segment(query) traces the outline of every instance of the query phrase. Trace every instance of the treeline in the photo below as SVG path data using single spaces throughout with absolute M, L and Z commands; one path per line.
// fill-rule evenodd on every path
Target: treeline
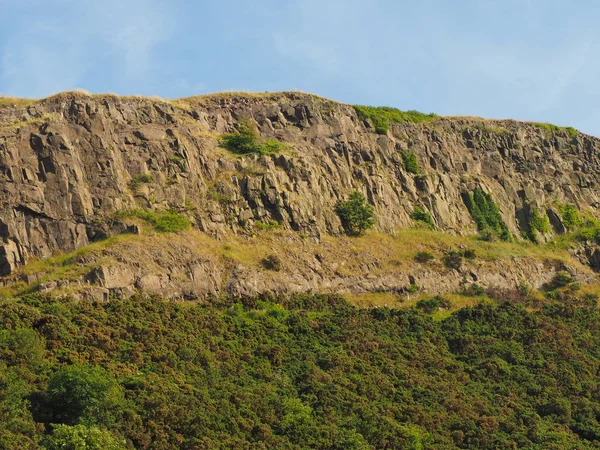
M 441 322 L 414 308 L 358 310 L 341 298 L 329 296 L 305 296 L 267 301 L 254 300 L 212 307 L 142 298 L 98 304 L 32 296 L 0 301 L 0 449 L 66 448 L 138 449 L 457 449 L 591 449 L 600 447 L 600 317 L 595 298 L 565 290 L 534 311 L 514 303 L 485 303 L 460 310 Z

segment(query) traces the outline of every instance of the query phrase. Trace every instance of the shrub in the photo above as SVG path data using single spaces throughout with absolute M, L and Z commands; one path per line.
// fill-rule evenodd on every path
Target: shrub
M 517 290 L 521 296 L 525 297 L 525 296 L 529 295 L 531 291 L 531 287 L 530 286 L 527 282 L 523 281 L 521 281 L 517 286 Z
M 375 222 L 374 218 L 374 214 L 371 206 L 365 204 L 365 198 L 362 193 L 355 191 L 350 194 L 349 200 L 343 202 L 339 202 L 336 207 L 336 212 L 340 219 L 345 232 L 350 235 L 359 235 L 365 230 L 374 226 Z
M 536 208 L 531 208 L 527 234 L 528 238 L 533 242 L 538 243 L 538 232 L 543 235 L 549 233 L 550 226 L 548 217 L 544 214 L 542 215 Z
M 280 227 L 281 225 L 280 223 L 274 220 L 270 220 L 266 222 L 264 221 L 258 221 L 254 224 L 258 229 L 266 231 L 272 231 Z
M 187 230 L 191 225 L 189 219 L 182 214 L 177 213 L 173 210 L 158 212 L 150 211 L 139 208 L 138 209 L 126 210 L 120 211 L 117 215 L 118 218 L 138 218 L 152 225 L 157 232 L 169 233 Z
M 88 424 L 109 424 L 114 421 L 113 408 L 123 401 L 122 394 L 116 381 L 102 368 L 98 366 L 82 365 L 75 364 L 59 370 L 53 374 L 49 381 L 47 392 L 50 406 L 53 412 L 55 420 L 71 425 L 84 422 Z
M 131 180 L 129 185 L 132 190 L 136 190 L 143 184 L 150 183 L 154 180 L 150 174 L 145 173 L 143 174 L 138 175 Z
M 437 311 L 440 309 L 448 309 L 452 306 L 450 300 L 440 296 L 438 296 L 428 299 L 419 300 L 416 304 L 416 308 L 421 310 L 426 313 L 432 313 Z
M 463 253 L 453 250 L 449 250 L 444 257 L 443 261 L 446 267 L 450 269 L 459 270 L 461 269 L 463 261 Z
M 465 249 L 462 253 L 464 257 L 465 258 L 471 260 L 475 259 L 476 257 L 476 252 L 472 249 Z
M 406 152 L 402 152 L 403 165 L 405 171 L 417 175 L 419 171 L 418 161 L 416 155 L 413 151 L 408 151 Z
M 411 215 L 411 219 L 419 223 L 425 224 L 430 228 L 434 228 L 435 226 L 432 219 L 431 215 L 425 210 L 419 206 L 415 206 L 415 207 Z
M 564 287 L 575 281 L 573 276 L 569 272 L 565 271 L 561 271 L 556 273 L 549 285 L 549 288 L 552 290 Z
M 237 126 L 237 131 L 233 133 L 229 133 L 222 136 L 219 141 L 219 146 L 239 155 L 258 154 L 267 154 L 276 153 L 280 151 L 284 148 L 284 144 L 274 139 L 269 139 L 261 143 L 259 135 L 251 122 L 247 121 L 242 121 Z
M 439 117 L 435 113 L 427 114 L 412 110 L 408 111 L 402 111 L 395 108 L 387 107 L 378 107 L 354 105 L 354 108 L 359 118 L 363 120 L 370 120 L 378 134 L 386 134 L 389 129 L 390 123 L 419 123 L 432 121 Z
M 481 234 L 480 235 L 483 240 L 492 241 L 496 235 L 501 239 L 507 241 L 511 240 L 511 235 L 499 212 L 499 209 L 491 197 L 491 195 L 484 192 L 481 189 L 477 188 L 471 193 L 466 194 L 464 198 L 467 207 Z
M 434 257 L 430 252 L 426 251 L 419 251 L 415 256 L 414 258 L 416 262 L 423 263 L 427 263 L 433 260 L 435 258 Z
M 564 225 L 567 230 L 572 230 L 582 225 L 583 221 L 578 211 L 574 205 L 568 204 L 560 205 L 559 204 L 558 208 L 561 215 L 562 221 Z
M 275 271 L 281 271 L 283 268 L 283 264 L 280 258 L 276 255 L 270 255 L 263 259 L 262 259 L 261 263 L 265 269 Z
M 476 297 L 477 296 L 481 296 L 485 295 L 485 289 L 477 283 L 473 283 L 468 286 L 468 287 L 464 289 L 464 295 Z
M 411 283 L 408 288 L 407 291 L 408 293 L 413 294 L 418 292 L 419 290 L 419 288 L 417 284 L 413 283 Z
M 534 123 L 535 126 L 544 130 L 550 133 L 559 132 L 563 132 L 567 134 L 572 138 L 577 136 L 578 132 L 575 128 L 571 127 L 561 127 L 553 124 L 547 123 Z
M 48 450 L 78 450 L 82 449 L 91 450 L 125 450 L 127 447 L 124 440 L 120 443 L 108 430 L 103 430 L 95 426 L 89 427 L 82 425 L 71 426 L 67 425 L 54 425 L 52 434 L 46 438 L 46 444 L 45 448 Z

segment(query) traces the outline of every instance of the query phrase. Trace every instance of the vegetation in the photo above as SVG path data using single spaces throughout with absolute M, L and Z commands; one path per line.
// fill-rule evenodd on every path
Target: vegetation
M 222 136 L 219 141 L 219 146 L 228 150 L 235 154 L 240 155 L 256 154 L 263 155 L 276 153 L 284 149 L 284 144 L 274 139 L 261 140 L 253 124 L 249 121 L 242 121 L 237 126 L 237 131 L 233 133 L 229 133 Z
M 416 155 L 413 151 L 402 152 L 403 166 L 404 164 L 404 170 L 415 175 L 419 173 L 419 169 L 418 162 Z
M 145 448 L 176 449 L 208 448 L 451 449 L 591 449 L 600 447 L 599 399 L 600 317 L 595 298 L 563 289 L 535 310 L 509 302 L 484 302 L 434 320 L 450 303 L 443 298 L 423 299 L 417 308 L 359 310 L 336 296 L 302 296 L 274 301 L 265 299 L 208 307 L 156 299 L 136 298 L 100 304 L 32 296 L 0 301 L 0 448 L 97 449 Z
M 568 134 L 572 139 L 577 136 L 578 132 L 575 128 L 571 127 L 562 127 L 548 123 L 541 123 L 537 122 L 533 124 L 539 128 L 543 129 L 550 133 L 556 133 L 554 132 L 564 133 Z
M 136 190 L 143 184 L 150 183 L 154 180 L 150 174 L 145 173 L 143 174 L 137 175 L 136 177 L 132 178 L 129 185 L 131 190 Z
M 561 215 L 562 222 L 566 229 L 570 231 L 574 230 L 583 224 L 583 220 L 575 206 L 570 204 L 562 204 L 558 205 L 558 209 Z
M 532 242 L 539 243 L 538 234 L 539 233 L 543 235 L 546 234 L 550 231 L 550 225 L 548 217 L 545 213 L 541 213 L 535 208 L 531 208 L 529 218 L 527 236 Z
M 480 232 L 481 238 L 485 240 L 493 240 L 497 237 L 504 241 L 508 241 L 512 240 L 512 236 L 502 218 L 500 214 L 499 209 L 493 200 L 490 194 L 486 193 L 477 187 L 472 193 L 468 193 L 465 197 L 465 202 L 468 209 Z
M 418 251 L 414 258 L 417 262 L 425 264 L 435 259 L 434 255 L 431 252 L 427 251 Z
M 373 210 L 370 205 L 365 204 L 365 198 L 363 194 L 357 191 L 355 191 L 350 194 L 348 201 L 339 202 L 336 207 L 336 212 L 340 219 L 345 232 L 349 235 L 360 235 L 367 229 L 373 227 L 375 223 Z
M 276 255 L 269 255 L 261 261 L 262 264 L 265 269 L 275 271 L 281 271 L 283 268 L 283 264 L 280 258 Z
M 281 227 L 280 223 L 274 220 L 270 220 L 266 221 L 262 220 L 264 221 L 257 221 L 255 222 L 255 226 L 259 229 L 265 231 L 273 231 Z
M 400 124 L 405 122 L 414 123 L 430 122 L 440 117 L 433 113 L 427 114 L 412 110 L 408 111 L 402 111 L 395 108 L 387 107 L 378 107 L 354 105 L 354 108 L 359 118 L 363 120 L 370 120 L 378 134 L 385 134 L 388 132 L 390 123 L 396 123 Z
M 415 206 L 415 207 L 411 215 L 411 219 L 418 223 L 421 223 L 432 229 L 435 228 L 431 215 L 425 210 L 419 206 Z
M 462 267 L 464 254 L 462 252 L 454 250 L 448 250 L 443 258 L 444 264 L 447 268 L 455 270 L 460 270 Z
M 183 231 L 189 228 L 191 224 L 185 215 L 178 213 L 173 210 L 163 211 L 158 212 L 146 210 L 139 208 L 138 209 L 126 210 L 120 211 L 116 216 L 120 218 L 137 218 L 142 220 L 153 226 L 156 231 L 163 233 L 171 233 Z

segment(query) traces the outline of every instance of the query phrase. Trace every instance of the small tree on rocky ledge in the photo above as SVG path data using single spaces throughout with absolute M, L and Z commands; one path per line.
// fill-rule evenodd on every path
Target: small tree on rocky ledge
M 373 210 L 370 205 L 365 204 L 365 198 L 362 193 L 355 191 L 350 194 L 348 201 L 339 202 L 336 207 L 336 211 L 342 223 L 343 228 L 348 235 L 360 235 L 365 230 L 374 226 L 375 223 Z

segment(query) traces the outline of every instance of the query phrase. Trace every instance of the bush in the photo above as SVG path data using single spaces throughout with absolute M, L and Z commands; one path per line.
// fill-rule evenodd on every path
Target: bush
M 143 173 L 145 174 L 142 174 L 138 175 L 131 180 L 129 185 L 131 190 L 136 190 L 143 184 L 150 183 L 154 180 L 150 174 Z
M 464 198 L 467 207 L 480 232 L 481 239 L 488 241 L 492 241 L 496 236 L 505 241 L 510 241 L 512 237 L 499 212 L 499 209 L 490 195 L 477 188 L 471 193 L 466 194 Z
M 265 269 L 275 271 L 281 271 L 283 268 L 283 264 L 280 258 L 276 255 L 269 255 L 261 261 L 261 263 Z
M 88 427 L 81 425 L 72 426 L 66 425 L 54 425 L 52 434 L 46 438 L 46 450 L 125 450 L 127 447 L 123 439 L 120 443 L 108 430 L 103 430 L 97 427 Z
M 280 227 L 281 225 L 280 223 L 274 220 L 270 220 L 266 222 L 264 221 L 259 221 L 255 222 L 255 225 L 258 229 L 266 231 L 272 231 Z
M 464 257 L 465 258 L 471 260 L 475 259 L 476 257 L 476 252 L 472 249 L 465 249 L 462 253 Z
M 400 124 L 405 122 L 414 123 L 430 122 L 440 117 L 433 113 L 425 114 L 415 110 L 406 111 L 402 111 L 395 108 L 387 107 L 378 107 L 354 105 L 354 108 L 359 118 L 363 120 L 370 120 L 375 128 L 375 131 L 379 134 L 385 134 L 388 132 L 390 123 L 396 123 Z
M 280 151 L 284 148 L 284 144 L 274 139 L 269 139 L 261 143 L 259 135 L 251 122 L 247 121 L 242 121 L 237 126 L 237 131 L 233 133 L 229 133 L 222 136 L 219 141 L 219 146 L 239 155 L 258 154 L 262 155 L 276 153 Z
M 416 262 L 423 263 L 427 263 L 433 260 L 435 258 L 434 257 L 430 252 L 426 251 L 419 251 L 415 256 L 414 258 Z
M 575 281 L 573 276 L 569 272 L 565 271 L 561 271 L 556 273 L 549 285 L 549 288 L 552 290 L 564 287 Z
M 417 175 L 419 171 L 418 161 L 416 155 L 413 151 L 402 152 L 403 165 L 405 171 Z
M 72 365 L 55 372 L 49 380 L 47 392 L 50 406 L 52 410 L 54 419 L 60 422 L 73 425 L 78 423 L 93 424 L 109 424 L 114 422 L 113 409 L 123 401 L 122 394 L 116 381 L 102 368 L 98 366 L 82 365 Z
M 468 286 L 468 287 L 464 289 L 464 295 L 476 297 L 477 296 L 481 296 L 485 295 L 485 289 L 477 283 L 473 283 Z
M 452 306 L 450 300 L 440 296 L 437 296 L 430 299 L 425 299 L 421 300 L 416 303 L 416 308 L 422 310 L 423 312 L 431 314 L 441 309 L 448 309 Z
M 583 221 L 578 211 L 574 205 L 568 204 L 563 205 L 559 205 L 558 208 L 561 215 L 562 221 L 564 225 L 567 230 L 572 230 L 582 225 Z
M 425 210 L 419 206 L 415 206 L 415 207 L 411 215 L 411 219 L 419 223 L 426 224 L 428 227 L 433 229 L 435 226 L 432 219 L 431 215 Z
M 444 263 L 447 268 L 455 270 L 459 270 L 462 268 L 463 258 L 463 253 L 453 250 L 449 250 L 446 254 L 443 259 Z
M 367 229 L 373 227 L 375 223 L 373 210 L 370 206 L 365 204 L 365 198 L 362 193 L 355 191 L 350 194 L 349 200 L 343 202 L 339 202 L 336 207 L 336 212 L 340 219 L 345 232 L 349 235 L 359 235 Z
M 550 229 L 549 219 L 544 213 L 543 215 L 536 209 L 531 207 L 527 234 L 528 238 L 533 242 L 538 243 L 538 232 L 543 235 L 548 233 Z
M 152 225 L 156 231 L 166 233 L 172 233 L 187 230 L 191 225 L 189 219 L 182 214 L 177 213 L 172 210 L 160 212 L 149 211 L 139 208 L 137 209 L 120 211 L 117 215 L 118 218 L 138 218 Z

